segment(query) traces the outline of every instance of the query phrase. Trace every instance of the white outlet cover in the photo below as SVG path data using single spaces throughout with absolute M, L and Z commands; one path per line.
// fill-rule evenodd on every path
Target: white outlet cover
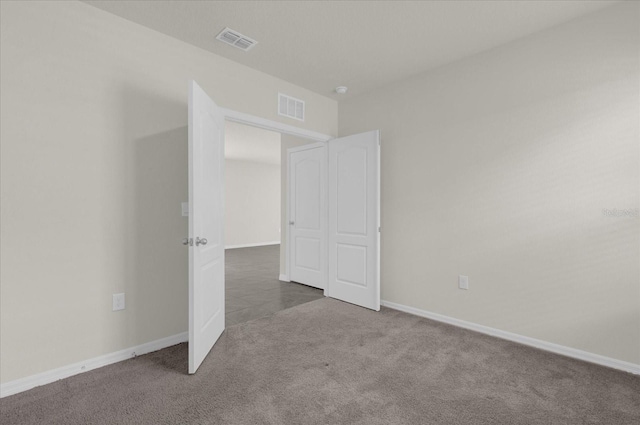
M 125 308 L 125 293 L 119 293 L 117 294 L 113 294 L 113 301 L 112 299 L 113 304 L 112 307 L 113 311 L 117 311 L 124 310 Z
M 469 290 L 469 280 L 468 276 L 460 275 L 459 276 L 459 282 L 458 280 L 459 289 Z

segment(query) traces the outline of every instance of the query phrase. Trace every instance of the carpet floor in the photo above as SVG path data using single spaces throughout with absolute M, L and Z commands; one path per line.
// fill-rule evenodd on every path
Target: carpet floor
M 404 424 L 640 424 L 640 377 L 601 367 L 388 309 L 377 313 L 331 299 L 320 299 L 279 312 L 275 315 L 228 327 L 195 376 L 187 375 L 187 345 L 183 344 L 66 379 L 0 400 L 0 423 L 6 424 Z

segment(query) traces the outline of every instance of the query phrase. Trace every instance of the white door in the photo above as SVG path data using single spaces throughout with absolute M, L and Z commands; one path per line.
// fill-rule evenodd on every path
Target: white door
M 379 231 L 380 221 L 380 160 L 379 130 L 335 139 L 328 142 L 328 246 L 328 296 L 378 311 L 380 307 Z
M 290 280 L 296 282 L 319 288 L 324 289 L 326 280 L 326 183 L 326 144 L 313 144 L 288 150 L 289 196 L 289 265 Z
M 191 80 L 189 88 L 188 115 L 189 221 L 189 374 L 195 373 L 225 328 L 225 287 L 223 217 L 224 183 L 224 115 L 216 105 L 195 82 Z

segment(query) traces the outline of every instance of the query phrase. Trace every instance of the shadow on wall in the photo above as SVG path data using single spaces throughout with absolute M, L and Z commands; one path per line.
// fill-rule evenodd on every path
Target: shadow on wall
M 131 87 L 125 87 L 122 94 L 123 136 L 127 154 L 121 161 L 125 164 L 120 182 L 126 195 L 122 211 L 126 223 L 121 262 L 125 266 L 126 317 L 122 334 L 126 336 L 129 346 L 164 338 L 187 330 L 188 300 L 188 250 L 181 244 L 181 240 L 188 235 L 188 218 L 181 216 L 181 202 L 188 201 L 188 162 L 187 93 L 185 84 L 185 101 L 182 103 Z

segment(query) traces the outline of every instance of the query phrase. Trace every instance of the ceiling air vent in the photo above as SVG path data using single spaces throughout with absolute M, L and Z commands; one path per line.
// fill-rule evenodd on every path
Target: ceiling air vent
M 258 42 L 238 32 L 230 29 L 226 28 L 217 35 L 216 39 L 230 45 L 245 51 L 252 49 Z
M 278 98 L 278 114 L 284 116 L 302 121 L 304 121 L 305 107 L 305 102 L 301 100 L 279 93 Z

